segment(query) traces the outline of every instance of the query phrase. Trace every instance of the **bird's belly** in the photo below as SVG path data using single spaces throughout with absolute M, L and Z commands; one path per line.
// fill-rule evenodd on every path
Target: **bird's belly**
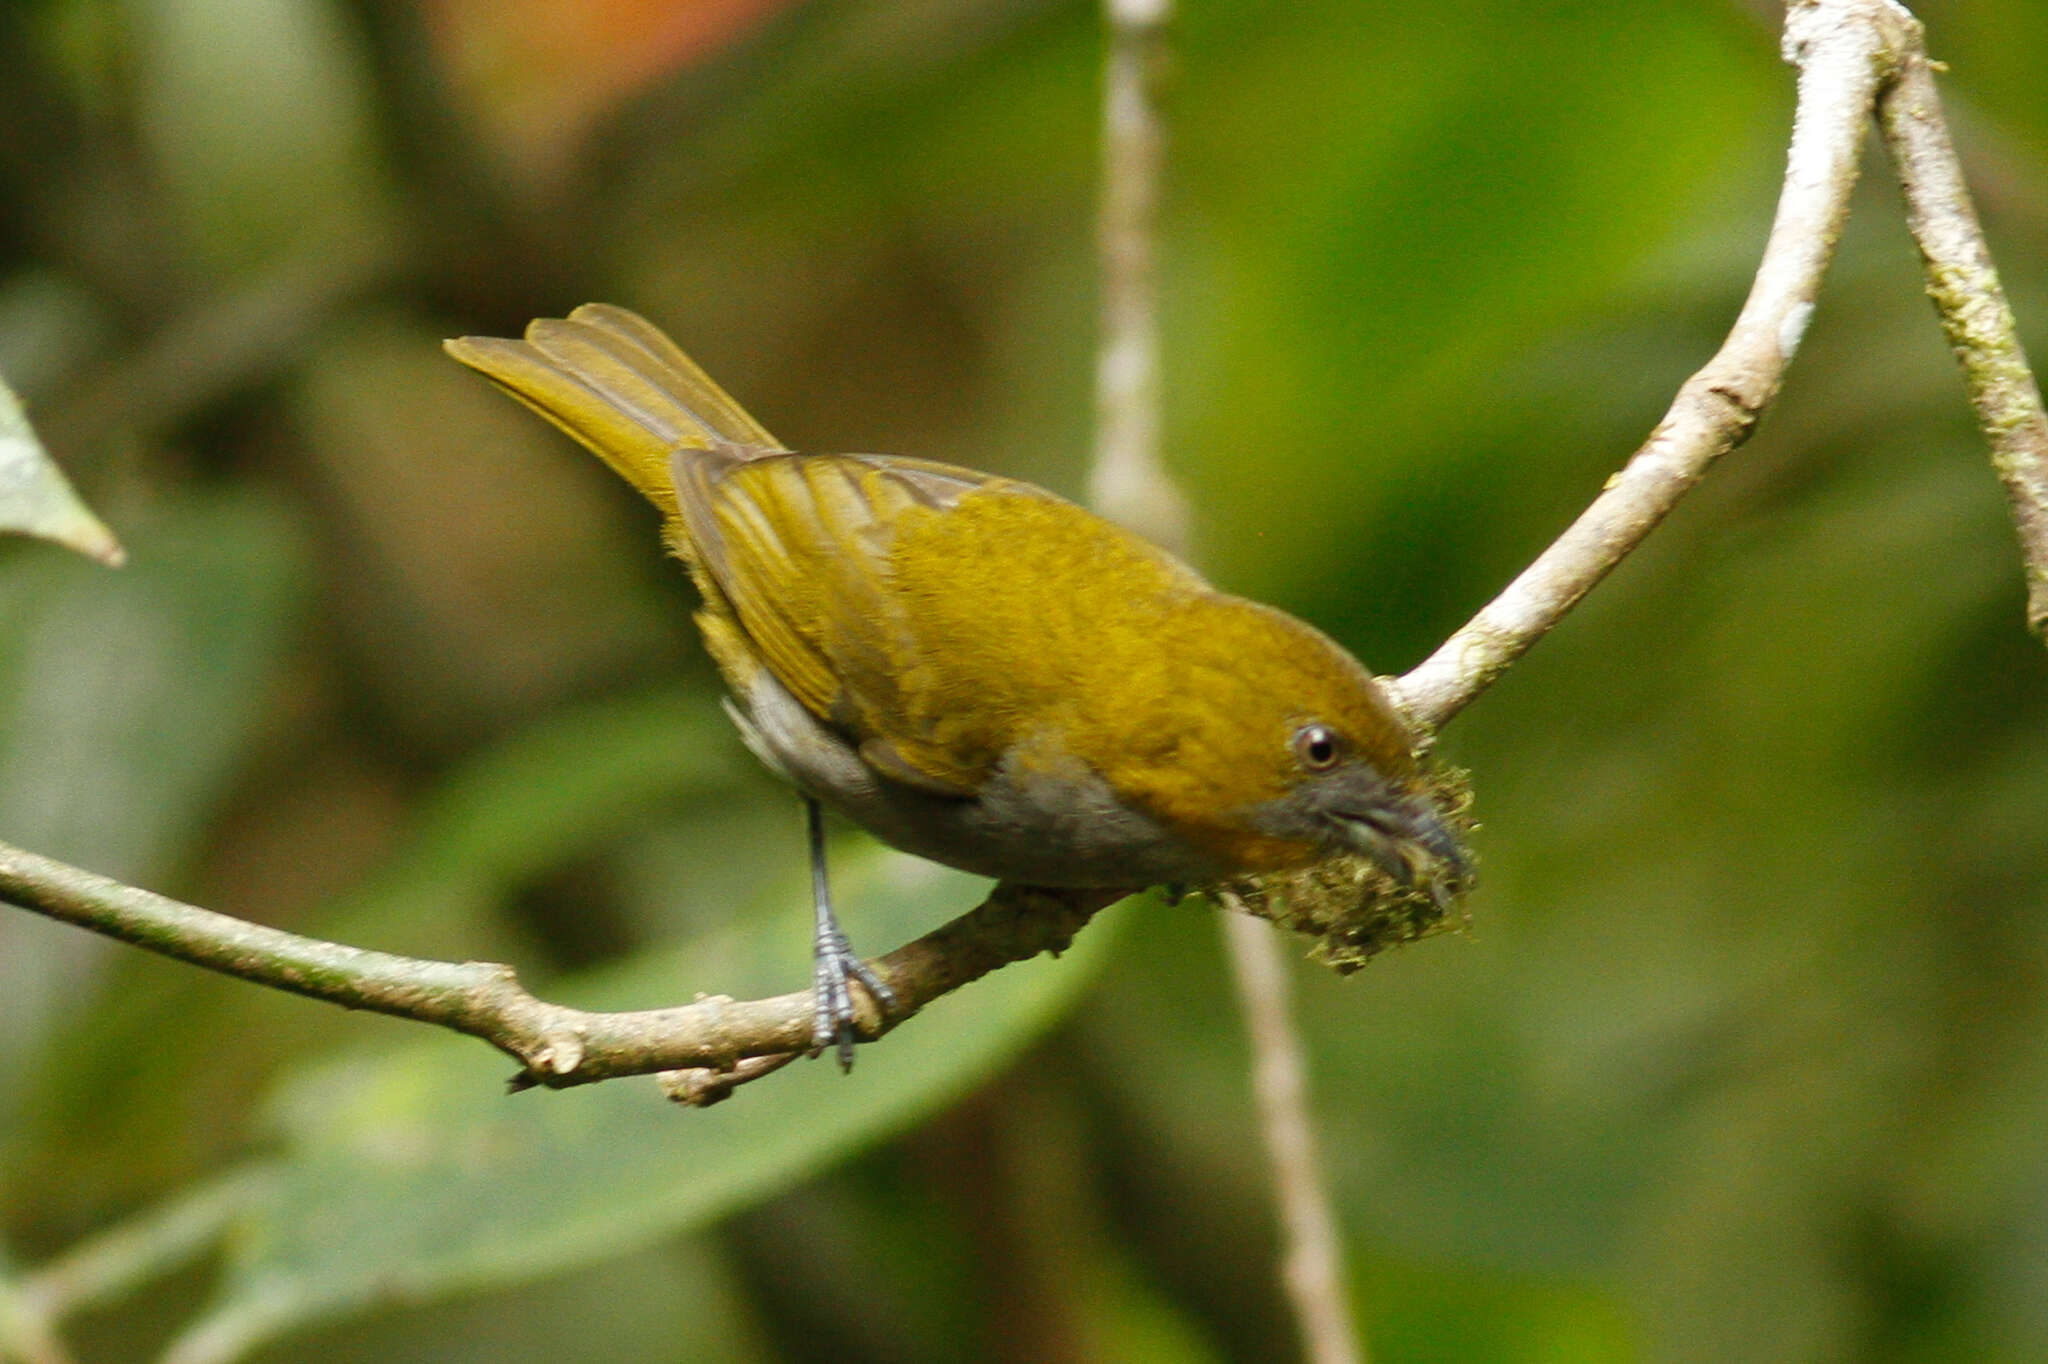
M 1079 763 L 1049 773 L 1007 759 L 972 797 L 957 798 L 935 795 L 879 776 L 842 737 L 822 725 L 763 669 L 740 707 L 729 707 L 749 747 L 770 767 L 896 848 L 972 873 L 1024 884 L 1060 887 L 1141 887 L 1170 883 L 1206 883 L 1228 873 L 1149 815 L 1121 801 L 1101 775 Z

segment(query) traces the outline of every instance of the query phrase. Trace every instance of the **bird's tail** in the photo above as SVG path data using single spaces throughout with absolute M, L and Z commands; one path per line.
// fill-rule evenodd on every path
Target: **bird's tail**
M 469 336 L 445 341 L 445 349 L 593 451 L 671 519 L 679 514 L 669 463 L 676 449 L 696 449 L 745 456 L 783 447 L 655 326 L 626 308 L 594 303 L 575 308 L 566 319 L 536 319 L 527 326 L 523 340 Z

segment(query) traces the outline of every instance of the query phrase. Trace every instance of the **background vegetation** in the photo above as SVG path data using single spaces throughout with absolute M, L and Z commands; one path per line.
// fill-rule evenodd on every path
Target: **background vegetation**
M 608 298 L 655 316 L 791 444 L 932 455 L 1079 490 L 1089 437 L 1098 15 L 1081 0 L 775 4 L 775 0 L 39 0 L 0 8 L 0 368 L 132 557 L 118 574 L 29 541 L 0 544 L 0 837 L 249 918 L 399 952 L 508 959 L 557 998 L 639 1004 L 801 984 L 807 975 L 798 812 L 729 734 L 649 512 L 593 462 L 439 355 L 437 341 Z M 1425 942 L 1344 981 L 1303 969 L 1320 1120 L 1380 1360 L 2028 1360 L 2048 1351 L 2048 657 L 2022 630 L 2020 577 L 2001 503 L 1882 175 L 1873 175 L 1787 395 L 1756 438 L 1572 619 L 1446 734 L 1479 786 L 1484 876 L 1469 936 Z M 851 1079 L 800 1066 L 705 1114 L 666 1110 L 646 1082 L 504 1098 L 505 1063 L 477 1045 L 265 993 L 16 913 L 0 913 L 0 1285 L 107 1228 L 227 1221 L 216 1249 L 79 1323 L 84 1359 L 146 1358 L 181 1334 L 189 1358 L 324 1359 L 1262 1360 L 1289 1352 L 1238 1031 L 1208 910 L 1141 902 L 1103 920 L 1068 959 L 1006 970 L 871 1050 Z M 1165 241 L 1167 446 L 1214 577 L 1315 619 L 1383 671 L 1408 667 L 1553 535 L 1643 434 L 1734 314 L 1769 217 L 1791 105 L 1769 7 L 1714 0 L 1528 6 L 1505 0 L 1185 2 L 1175 37 Z M 2048 10 L 2026 0 L 1926 0 L 2005 277 L 2037 355 L 2048 353 Z M 970 904 L 973 888 L 848 839 L 841 855 L 856 942 L 878 951 Z

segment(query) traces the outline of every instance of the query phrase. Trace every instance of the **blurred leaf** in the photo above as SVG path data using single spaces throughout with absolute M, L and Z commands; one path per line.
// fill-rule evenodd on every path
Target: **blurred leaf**
M 334 622 L 400 724 L 427 750 L 453 749 L 514 728 L 545 709 L 635 665 L 671 661 L 694 637 L 681 568 L 663 553 L 653 509 L 628 498 L 599 463 L 440 352 L 440 330 L 404 315 L 367 311 L 325 332 L 292 402 L 312 466 L 326 495 L 337 558 Z
M 66 479 L 41 446 L 18 399 L 0 377 L 0 532 L 10 531 L 39 536 L 67 546 L 111 566 L 120 566 L 125 555 L 109 529 L 79 500 Z
M 0 280 L 0 374 L 7 375 L 31 404 L 74 374 L 109 343 L 109 318 L 103 302 L 78 278 L 58 269 L 29 267 Z
M 704 1361 L 708 1364 L 765 1364 L 779 1357 L 769 1352 L 754 1311 L 717 1238 L 700 1235 L 612 1257 L 590 1268 L 492 1293 L 397 1307 L 377 1318 L 344 1320 L 317 1327 L 261 1352 L 263 1364 L 390 1364 L 394 1361 L 430 1361 L 434 1364 L 557 1364 L 561 1361 Z
M 303 596 L 305 563 L 294 527 L 274 504 L 246 493 L 175 500 L 134 531 L 135 561 L 127 572 L 109 576 L 71 560 L 16 558 L 0 568 L 0 764 L 0 829 L 9 841 L 133 882 L 161 884 L 189 852 L 246 750 L 255 715 Z M 55 1014 L 80 1005 L 79 982 L 106 942 L 11 911 L 0 913 L 0 998 L 8 1002 L 0 1029 L 0 1087 L 14 1089 L 17 1067 Z M 18 1135 L 0 1125 L 0 1141 Z
M 567 6 L 555 0 L 431 0 L 425 7 L 434 52 L 492 149 L 527 180 L 544 185 L 563 175 L 593 126 L 624 99 L 674 69 L 699 59 L 744 33 L 791 0 L 584 0 Z
M 1091 977 L 1114 939 L 1115 914 L 1086 933 L 1065 959 L 1014 965 L 935 1006 L 864 1055 L 851 1078 L 827 1064 L 797 1064 L 709 1111 L 679 1110 L 660 1101 L 649 1082 L 612 1082 L 584 1089 L 505 1096 L 502 1066 L 467 1039 L 426 1040 L 386 1056 L 322 1066 L 295 1076 L 282 1088 L 277 1109 L 286 1142 L 275 1203 L 240 1227 L 222 1291 L 187 1339 L 247 1345 L 313 1320 L 363 1310 L 395 1295 L 414 1302 L 558 1272 L 722 1217 L 914 1122 L 992 1072 L 1044 1028 Z M 629 968 L 550 993 L 590 1008 L 638 1007 L 675 999 L 691 988 L 745 995 L 801 984 L 809 911 L 797 874 L 738 924 L 682 950 L 649 954 Z M 863 941 L 894 943 L 972 906 L 986 883 L 865 844 L 834 868 L 843 913 Z M 233 1355 L 188 1344 L 184 1364 Z
M 374 85 L 353 21 L 332 0 L 124 0 L 134 36 L 133 50 L 143 131 L 191 249 L 204 268 L 228 276 L 296 249 L 372 230 L 382 221 L 386 191 L 371 134 Z
M 304 597 L 306 561 L 295 525 L 275 503 L 249 493 L 230 493 L 172 500 L 136 530 L 133 568 L 120 575 L 103 575 L 71 562 L 15 559 L 0 576 L 0 616 L 9 623 L 0 658 L 0 824 L 9 839 L 127 881 L 160 880 L 184 854 L 244 752 L 256 710 Z
M 1519 500 L 1525 476 L 1547 486 L 1551 467 L 1472 454 L 1471 478 L 1446 457 L 1474 447 L 1474 427 L 1492 420 L 1498 370 L 1563 326 L 1624 299 L 1644 269 L 1734 185 L 1755 187 L 1753 241 L 1763 242 L 1786 84 L 1770 38 L 1717 7 L 1667 0 L 1625 6 L 1519 6 L 1459 0 L 1407 8 L 1396 26 L 1369 9 L 1324 7 L 1319 22 L 1264 24 L 1248 6 L 1197 7 L 1188 11 L 1184 93 L 1204 96 L 1176 149 L 1175 178 L 1186 190 L 1194 248 L 1168 254 L 1167 305 L 1176 348 L 1166 357 L 1167 433 L 1201 505 L 1261 533 L 1218 533 L 1206 556 L 1222 578 L 1256 594 L 1339 599 L 1374 623 L 1392 612 L 1342 589 L 1350 581 L 1380 582 L 1382 543 L 1423 556 L 1422 591 L 1444 572 L 1442 545 L 1490 495 Z
M 586 853 L 662 805 L 699 809 L 712 819 L 732 790 L 760 773 L 710 695 L 678 689 L 592 704 L 554 716 L 455 767 L 416 812 L 416 832 L 405 850 L 386 871 L 323 917 L 323 931 L 351 938 L 368 935 L 380 946 L 413 953 L 463 951 L 451 935 L 481 907 L 500 905 L 528 879 Z
M 1357 1278 L 1359 1295 L 1368 1305 L 1367 1333 L 1374 1359 L 1384 1364 L 1425 1364 L 1452 1359 L 1462 1364 L 1629 1364 L 1643 1357 L 1632 1330 L 1610 1297 L 1578 1285 L 1513 1280 L 1478 1266 L 1422 1266 L 1373 1258 Z

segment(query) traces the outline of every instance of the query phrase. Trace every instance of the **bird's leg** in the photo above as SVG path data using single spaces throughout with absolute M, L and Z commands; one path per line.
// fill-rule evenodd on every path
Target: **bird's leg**
M 817 1055 L 835 1042 L 842 1071 L 851 1071 L 857 1036 L 850 981 L 857 978 L 884 1013 L 895 1010 L 896 996 L 852 950 L 837 921 L 831 903 L 826 861 L 823 812 L 819 801 L 806 796 L 806 803 L 815 915 L 814 972 L 815 1020 L 811 1055 Z

